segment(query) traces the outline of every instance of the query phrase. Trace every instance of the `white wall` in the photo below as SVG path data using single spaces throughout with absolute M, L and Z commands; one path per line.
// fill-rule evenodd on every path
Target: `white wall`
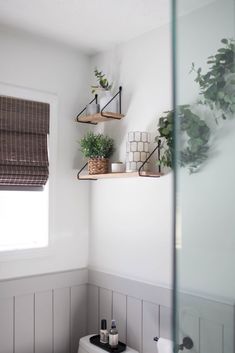
M 92 182 L 92 189 L 90 245 L 90 252 L 89 263 L 92 268 L 148 282 L 170 286 L 171 282 L 172 236 L 172 175 L 170 174 L 159 179 L 121 179 Z M 91 61 L 91 72 L 96 66 L 107 74 L 109 78 L 115 82 L 115 88 L 122 84 L 123 88 L 123 111 L 126 116 L 121 122 L 109 122 L 100 127 L 100 130 L 113 137 L 116 143 L 116 152 L 112 160 L 125 161 L 125 149 L 127 132 L 135 130 L 152 132 L 152 139 L 156 134 L 158 118 L 163 111 L 171 108 L 171 68 L 170 29 L 168 25 L 117 47 L 112 50 L 93 57 Z M 93 75 L 90 82 L 95 83 Z
M 234 208 L 235 200 L 235 190 L 234 186 L 235 174 L 234 152 L 235 144 L 235 121 L 226 121 L 222 129 L 214 134 L 214 142 L 210 156 L 203 168 L 198 174 L 190 175 L 182 168 L 179 173 L 179 192 L 180 200 L 179 205 L 182 221 L 182 248 L 179 252 L 179 269 L 180 287 L 191 291 L 219 297 L 235 298 L 234 266 L 235 244 L 234 236 L 235 228 Z M 179 49 L 178 56 L 179 78 L 179 101 L 184 104 L 193 102 L 198 95 L 198 86 L 193 81 L 195 74 L 188 75 L 192 61 L 207 73 L 206 58 L 213 54 L 223 45 L 219 42 L 223 38 L 234 38 L 234 0 L 217 0 L 213 4 L 182 19 L 179 24 L 178 41 Z M 211 117 L 210 127 L 215 128 L 214 117 Z M 184 48 L 191 48 L 185 52 Z
M 53 135 L 55 145 L 53 149 L 51 157 L 52 170 L 50 187 L 51 191 L 50 204 L 50 220 L 51 224 L 50 245 L 49 249 L 38 251 L 27 251 L 20 255 L 14 254 L 9 257 L 3 256 L 0 263 L 0 279 L 14 277 L 85 267 L 88 262 L 88 230 L 89 184 L 79 183 L 76 179 L 77 168 L 81 164 L 78 158 L 79 154 L 77 142 L 84 131 L 84 127 L 75 123 L 73 118 L 85 102 L 87 97 L 88 58 L 84 55 L 64 46 L 48 42 L 41 39 L 1 28 L 0 37 L 1 54 L 0 81 L 10 85 L 24 87 L 40 94 L 53 93 L 57 101 L 57 114 L 53 117 L 51 136 Z
M 87 78 L 95 66 L 103 70 L 115 83 L 115 89 L 121 84 L 123 88 L 123 111 L 126 115 L 122 122 L 111 122 L 91 129 L 99 129 L 115 138 L 117 148 L 113 159 L 125 161 L 125 144 L 127 132 L 133 130 L 146 130 L 152 132 L 152 139 L 155 135 L 158 119 L 162 112 L 171 108 L 171 69 L 170 26 L 165 26 L 115 48 L 111 51 L 92 57 L 89 64 L 87 57 L 68 48 L 1 28 L 0 38 L 1 52 L 0 81 L 41 91 L 56 94 L 58 98 L 57 142 L 56 147 L 53 196 L 51 200 L 51 207 L 53 211 L 51 247 L 48 252 L 30 252 L 17 259 L 0 263 L 0 278 L 14 277 L 82 267 L 88 265 L 88 235 L 90 230 L 89 264 L 91 268 L 166 286 L 171 286 L 172 244 L 172 173 L 158 179 L 121 179 L 91 182 L 91 196 L 89 192 L 89 183 L 76 181 L 77 169 L 81 163 L 76 142 L 87 130 L 86 126 L 75 124 L 72 119 L 86 101 L 87 85 Z M 233 132 L 232 121 L 224 131 L 225 139 L 221 139 L 216 151 L 220 158 L 210 158 L 203 171 L 190 177 L 185 170 L 181 170 L 180 182 L 183 224 L 183 246 L 180 252 L 180 266 L 181 287 L 190 290 L 230 297 L 234 294 L 232 271 L 228 271 L 232 267 L 234 250 L 234 228 L 233 215 L 234 195 L 231 191 L 234 178 L 234 167 L 231 163 L 234 137 Z M 221 0 L 180 19 L 179 61 L 179 98 L 181 103 L 192 103 L 198 92 L 192 77 L 188 75 L 192 62 L 202 66 L 206 58 L 219 47 L 219 40 L 223 37 L 230 37 L 234 35 L 234 26 L 230 18 L 234 12 L 232 0 Z M 89 82 L 94 83 L 93 76 Z
M 91 225 L 90 244 L 90 258 L 89 263 L 92 268 L 167 286 L 171 285 L 172 211 L 172 176 L 168 175 L 158 180 L 153 179 L 100 181 L 92 183 Z M 179 253 L 179 285 L 182 289 L 214 296 L 234 297 L 233 272 L 228 269 L 232 268 L 234 253 L 234 228 L 233 216 L 235 196 L 233 191 L 234 167 L 231 163 L 231 153 L 234 145 L 233 122 L 222 133 L 227 139 L 220 139 L 215 151 L 219 158 L 211 157 L 203 170 L 195 175 L 189 175 L 185 169 L 180 169 L 179 180 L 179 191 L 183 234 L 183 246 Z M 157 119 L 162 112 L 171 108 L 171 75 L 170 26 L 165 26 L 116 48 L 111 51 L 92 57 L 91 70 L 96 66 L 101 69 L 118 85 L 123 85 L 123 110 L 126 115 L 123 121 L 105 124 L 100 130 L 116 138 L 117 151 L 114 160 L 125 160 L 125 144 L 127 132 L 131 130 L 146 130 L 156 133 Z M 230 0 L 218 0 L 203 8 L 178 19 L 178 95 L 179 103 L 192 103 L 198 97 L 198 90 L 193 74 L 189 75 L 192 62 L 205 69 L 206 58 L 217 50 L 223 37 L 234 37 L 234 2 Z M 183 3 L 179 1 L 178 6 L 180 11 Z M 90 82 L 95 82 L 93 77 Z M 224 173 L 225 168 L 229 173 Z

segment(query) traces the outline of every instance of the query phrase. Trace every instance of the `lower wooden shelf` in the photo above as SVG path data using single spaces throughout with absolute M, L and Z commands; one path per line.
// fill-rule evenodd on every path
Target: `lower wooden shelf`
M 163 173 L 145 172 L 141 172 L 141 174 L 140 176 L 138 172 L 126 172 L 122 173 L 116 173 L 98 174 L 92 174 L 94 175 L 86 174 L 80 174 L 79 177 L 80 180 L 90 180 L 105 179 L 120 178 L 124 178 L 143 177 L 150 177 L 154 178 L 163 176 Z

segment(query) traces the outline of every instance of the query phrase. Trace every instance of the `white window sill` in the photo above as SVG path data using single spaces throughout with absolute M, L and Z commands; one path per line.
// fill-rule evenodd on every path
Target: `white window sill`
M 25 249 L 10 250 L 6 251 L 1 251 L 0 254 L 0 262 L 4 262 L 22 260 L 29 259 L 46 257 L 50 255 L 51 253 L 51 246 L 45 246 L 45 247 Z

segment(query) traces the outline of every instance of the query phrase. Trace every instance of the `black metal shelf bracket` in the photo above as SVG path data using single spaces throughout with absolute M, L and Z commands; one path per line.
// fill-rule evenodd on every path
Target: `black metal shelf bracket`
M 150 159 L 157 149 L 158 151 L 158 163 L 159 161 L 158 170 L 159 174 L 161 173 L 161 166 L 160 162 L 161 152 L 161 141 L 159 138 L 158 142 L 157 146 L 156 146 L 147 158 L 138 169 L 138 173 L 140 177 L 147 177 L 156 178 L 160 177 L 160 175 L 143 175 L 141 172 L 145 165 Z
M 102 116 L 109 119 L 116 119 L 120 120 L 118 119 L 120 118 L 111 116 L 105 114 L 104 111 L 105 108 L 118 96 L 119 96 L 119 114 L 121 114 L 121 105 L 122 101 L 121 100 L 122 90 L 122 86 L 120 86 L 118 91 L 108 102 L 101 110 L 101 116 Z
M 80 180 L 98 180 L 95 178 L 80 178 L 80 176 L 81 172 L 85 169 L 88 164 L 88 161 L 79 171 L 77 175 L 77 179 Z
M 86 110 L 87 106 L 81 111 L 80 112 L 76 117 L 76 121 L 80 123 L 95 125 L 97 125 L 97 123 L 86 122 L 82 121 L 79 120 L 79 116 Z M 98 99 L 98 94 L 95 94 L 95 97 L 87 104 L 89 105 L 95 101 L 97 105 Z

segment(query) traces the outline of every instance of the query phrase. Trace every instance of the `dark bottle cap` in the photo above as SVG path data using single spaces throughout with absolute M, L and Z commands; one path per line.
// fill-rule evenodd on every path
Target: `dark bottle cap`
M 111 323 L 111 328 L 116 328 L 116 320 L 112 320 Z
M 102 319 L 101 322 L 101 328 L 102 330 L 106 330 L 107 328 L 107 323 L 106 319 Z

